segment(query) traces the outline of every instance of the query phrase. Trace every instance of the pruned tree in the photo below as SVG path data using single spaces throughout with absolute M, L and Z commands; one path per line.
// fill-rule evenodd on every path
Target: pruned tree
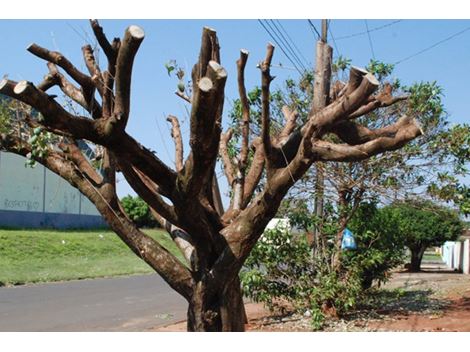
M 362 114 L 381 107 L 378 80 L 367 71 L 352 66 L 347 84 L 334 86 L 323 109 L 311 109 L 305 122 L 297 123 L 294 112 L 286 110 L 286 122 L 280 134 L 272 134 L 269 100 L 272 77 L 270 70 L 275 47 L 268 43 L 266 56 L 259 65 L 261 73 L 261 110 L 259 135 L 250 139 L 250 115 L 245 102 L 240 155 L 234 159 L 227 158 L 224 148 L 230 137 L 230 130 L 223 135 L 221 126 L 227 73 L 221 65 L 218 40 L 215 30 L 203 28 L 199 57 L 192 71 L 192 96 L 184 98 L 191 102 L 189 152 L 187 159 L 182 161 L 182 137 L 175 119 L 171 117 L 176 148 L 177 168 L 173 170 L 125 131 L 130 114 L 132 68 L 135 56 L 144 38 L 144 31 L 138 26 L 128 26 L 122 39 L 116 38 L 110 42 L 97 21 L 92 19 L 91 25 L 97 40 L 107 58 L 108 64 L 104 69 L 99 67 L 91 45 L 85 45 L 82 49 L 88 73 L 82 72 L 62 54 L 32 43 L 27 50 L 47 62 L 49 72 L 40 83 L 3 79 L 0 83 L 0 93 L 26 104 L 40 113 L 37 117 L 27 113 L 13 119 L 9 126 L 11 130 L 0 137 L 1 149 L 24 156 L 31 155 L 35 145 L 29 138 L 37 128 L 53 135 L 47 149 L 31 157 L 66 180 L 92 201 L 109 225 L 131 249 L 165 279 L 168 284 L 188 301 L 188 331 L 240 331 L 244 329 L 244 310 L 238 274 L 245 260 L 288 191 L 315 162 L 363 160 L 380 153 L 400 148 L 422 133 L 415 119 L 405 116 L 386 128 L 372 130 L 355 122 Z M 124 211 L 116 194 L 116 173 L 118 169 L 169 232 L 188 260 L 188 266 L 184 265 L 135 225 Z M 233 194 L 230 208 L 222 209 L 214 185 L 214 175 L 219 149 Z M 77 146 L 82 139 L 103 147 L 102 172 L 98 172 Z M 47 93 L 54 86 L 87 111 L 89 116 L 80 116 L 58 103 L 54 96 Z M 242 50 L 237 65 L 240 98 L 245 101 L 244 71 L 249 52 Z M 323 42 L 317 53 L 331 62 L 332 48 Z M 337 143 L 324 139 L 327 134 L 336 134 L 341 141 Z M 262 189 L 256 190 L 263 177 Z M 21 124 L 20 134 L 15 128 Z

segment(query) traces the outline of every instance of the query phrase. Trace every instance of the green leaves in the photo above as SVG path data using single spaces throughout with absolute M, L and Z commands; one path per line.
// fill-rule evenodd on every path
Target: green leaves
M 340 71 L 344 71 L 350 67 L 351 65 L 352 60 L 342 56 L 343 55 L 339 55 L 337 59 L 333 62 L 332 67 L 333 74 L 334 73 L 336 73 Z
M 37 127 L 32 130 L 31 135 L 27 142 L 31 145 L 31 152 L 27 156 L 27 160 L 24 166 L 35 167 L 36 165 L 36 160 L 42 159 L 47 157 L 49 152 L 52 148 L 54 140 L 53 134 L 49 132 L 44 132 L 43 127 Z
M 423 246 L 425 247 L 441 245 L 443 242 L 457 239 L 462 234 L 463 224 L 456 212 L 444 207 L 436 205 L 430 201 L 424 200 L 409 200 L 405 202 L 398 202 L 384 208 L 381 211 L 385 220 L 393 226 L 395 232 L 407 247 L 412 248 Z
M 167 71 L 168 76 L 170 77 L 172 72 L 177 68 L 176 60 L 171 60 L 164 64 Z
M 380 81 L 389 76 L 390 76 L 394 69 L 394 65 L 392 64 L 387 64 L 383 62 L 376 60 L 371 59 L 366 69 L 375 76 Z
M 139 197 L 133 197 L 129 195 L 121 199 L 122 204 L 126 213 L 131 219 L 138 227 L 156 227 L 156 222 L 150 212 L 148 205 Z

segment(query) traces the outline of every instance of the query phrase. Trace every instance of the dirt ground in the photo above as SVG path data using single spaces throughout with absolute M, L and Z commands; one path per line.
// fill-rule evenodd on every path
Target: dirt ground
M 470 332 L 470 275 L 464 275 L 447 270 L 444 265 L 437 263 L 426 263 L 421 273 L 409 273 L 405 271 L 397 271 L 390 280 L 377 295 L 372 303 L 359 308 L 348 316 L 335 320 L 329 320 L 323 331 L 461 331 Z M 304 315 L 274 316 L 260 304 L 246 303 L 246 309 L 249 322 L 246 327 L 247 331 L 285 332 L 292 331 L 311 331 L 308 313 Z M 160 328 L 152 329 L 152 331 L 186 331 L 186 321 Z

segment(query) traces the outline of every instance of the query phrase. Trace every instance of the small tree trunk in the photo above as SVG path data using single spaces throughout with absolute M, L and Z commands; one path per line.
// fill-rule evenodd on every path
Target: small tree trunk
M 411 253 L 411 260 L 409 270 L 411 272 L 417 272 L 421 271 L 421 268 L 420 268 L 423 256 L 426 248 L 424 247 L 418 247 L 420 248 L 415 248 L 411 249 L 410 247 Z
M 200 282 L 195 285 L 193 296 L 189 304 L 187 326 L 187 331 L 202 332 L 218 331 L 233 332 L 243 332 L 247 321 L 239 279 L 237 277 L 227 288 L 224 292 L 220 292 L 212 293 Z
M 373 273 L 369 271 L 365 271 L 361 279 L 361 286 L 363 290 L 366 290 L 372 287 L 373 281 Z

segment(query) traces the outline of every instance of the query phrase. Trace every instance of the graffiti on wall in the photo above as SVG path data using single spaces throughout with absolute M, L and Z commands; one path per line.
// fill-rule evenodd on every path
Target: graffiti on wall
M 17 200 L 5 199 L 3 203 L 5 211 L 6 210 L 17 210 L 38 211 L 43 211 L 40 207 L 40 203 L 38 201 L 22 200 Z

